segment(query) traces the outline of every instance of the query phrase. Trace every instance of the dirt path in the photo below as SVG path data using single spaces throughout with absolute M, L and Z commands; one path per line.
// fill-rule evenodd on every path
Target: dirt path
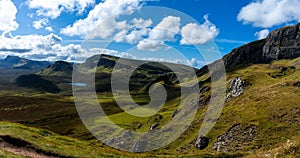
M 41 153 L 38 153 L 34 150 L 29 148 L 23 147 L 21 147 L 15 146 L 0 139 L 0 149 L 1 149 L 8 152 L 18 155 L 25 156 L 25 157 L 38 158 L 55 158 L 53 157 L 47 156 Z

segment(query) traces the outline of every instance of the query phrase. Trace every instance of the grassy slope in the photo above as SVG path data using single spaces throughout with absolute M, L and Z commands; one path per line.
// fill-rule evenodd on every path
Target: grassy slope
M 29 127 L 23 126 L 23 125 L 5 122 L 0 122 L 0 136 L 10 136 L 14 138 L 28 142 L 34 149 L 42 152 L 43 153 L 47 153 L 51 155 L 57 155 L 61 157 L 63 156 L 82 157 L 82 158 L 87 157 L 103 157 L 116 156 L 122 154 L 124 157 L 132 155 L 131 153 L 121 152 L 102 145 L 100 143 L 96 143 L 96 141 L 81 141 L 76 139 L 63 136 L 45 130 Z M 0 152 L 0 156 L 13 156 L 13 154 L 10 154 L 2 150 Z
M 185 153 L 191 155 L 200 155 L 209 153 L 215 155 L 222 154 L 212 150 L 213 143 L 217 141 L 217 137 L 225 133 L 235 124 L 239 123 L 244 127 L 254 125 L 258 127 L 258 135 L 256 139 L 248 143 L 242 148 L 232 152 L 233 155 L 237 154 L 248 155 L 254 152 L 268 153 L 268 151 L 276 150 L 283 144 L 289 140 L 299 140 L 298 136 L 300 129 L 299 111 L 300 109 L 299 103 L 300 97 L 300 88 L 292 86 L 295 82 L 300 81 L 300 58 L 292 60 L 283 60 L 274 62 L 271 64 L 262 64 L 254 65 L 226 74 L 229 79 L 240 76 L 251 83 L 251 86 L 246 89 L 243 95 L 237 98 L 233 98 L 225 105 L 220 118 L 213 130 L 207 135 L 210 139 L 210 143 L 208 148 L 202 151 L 197 150 L 192 146 L 198 133 L 203 118 L 203 114 L 207 108 L 200 108 L 196 119 L 187 131 L 178 139 L 167 147 L 156 151 L 158 153 L 171 154 L 175 154 Z M 116 123 L 128 128 L 132 127 L 132 122 L 137 119 L 143 125 L 140 130 L 147 130 L 149 127 L 149 119 L 140 119 L 130 116 L 125 113 L 118 113 L 109 117 Z M 163 116 L 161 122 L 168 121 L 172 113 L 176 108 L 177 101 L 169 101 L 159 114 Z M 280 67 L 285 67 L 289 69 L 285 72 L 281 72 Z M 296 146 L 295 153 L 299 153 L 299 144 Z M 295 70 L 290 68 L 290 66 L 296 66 Z M 277 75 L 278 77 L 274 78 L 270 75 Z
M 300 140 L 299 136 L 300 118 L 299 113 L 300 107 L 298 102 L 300 99 L 300 88 L 291 85 L 300 80 L 300 58 L 292 60 L 282 60 L 267 64 L 252 65 L 248 67 L 228 73 L 227 76 L 230 80 L 235 77 L 240 76 L 250 82 L 251 86 L 246 89 L 243 95 L 237 98 L 233 98 L 225 105 L 221 116 L 213 130 L 207 135 L 210 139 L 210 145 L 204 150 L 200 151 L 195 149 L 193 145 L 198 134 L 206 107 L 200 107 L 196 118 L 192 125 L 182 136 L 165 148 L 145 154 L 173 155 L 186 154 L 191 156 L 212 154 L 215 155 L 223 154 L 212 150 L 213 143 L 217 141 L 217 137 L 225 133 L 235 124 L 239 123 L 244 126 L 254 125 L 258 127 L 258 137 L 242 148 L 226 155 L 235 155 L 239 153 L 247 155 L 260 156 L 267 154 L 277 154 L 281 155 L 290 154 L 292 158 L 299 153 L 299 144 Z M 30 124 L 37 127 L 46 128 L 62 134 L 69 134 L 54 123 L 60 122 L 64 124 L 67 123 L 66 128 L 76 133 L 81 133 L 86 130 L 82 125 L 78 125 L 79 120 L 74 120 L 77 116 L 72 117 L 69 119 L 63 119 L 68 115 L 61 114 L 77 114 L 71 103 L 72 98 L 68 96 L 57 97 L 56 95 L 28 93 L 28 98 L 35 98 L 36 102 L 27 104 L 29 110 L 36 109 L 39 114 L 38 118 L 33 118 Z M 109 116 L 115 123 L 127 128 L 143 131 L 148 130 L 150 126 L 153 122 L 152 118 L 137 119 L 143 125 L 137 129 L 132 124 L 136 124 L 137 118 L 130 116 L 125 113 L 120 113 Z M 168 102 L 159 113 L 163 117 L 162 124 L 169 120 L 173 112 L 177 107 L 178 99 L 175 99 Z M 108 104 L 114 102 L 109 94 L 99 94 L 99 100 L 104 103 Z M 24 116 L 24 118 L 28 118 L 25 108 L 17 109 L 13 109 L 13 107 L 9 107 L 13 113 L 17 112 L 20 114 L 14 117 Z M 141 103 L 145 103 L 149 101 L 149 97 L 136 97 L 137 102 Z M 62 146 L 65 152 L 73 152 L 68 148 L 64 148 L 64 141 L 57 145 L 58 147 Z M 290 69 L 281 73 L 279 67 L 285 67 Z M 3 92 L 0 96 L 15 95 L 12 91 L 11 94 Z M 289 139 L 292 144 L 290 147 L 285 148 L 286 144 Z M 102 146 L 99 151 L 113 150 Z M 2 108 L 1 118 L 8 113 Z M 39 143 L 39 140 L 33 138 L 32 143 Z M 52 110 L 42 110 L 50 107 L 54 106 Z M 42 116 L 50 111 L 53 113 L 46 116 Z M 6 134 L 14 134 L 10 129 Z M 22 119 L 18 118 L 12 121 L 22 121 Z M 291 66 L 296 66 L 295 70 L 289 68 Z M 73 138 L 72 144 L 78 144 Z M 81 143 L 90 143 L 87 141 L 79 141 Z M 19 125 L 14 126 L 30 129 Z M 203 81 L 206 77 L 200 76 Z M 121 154 L 127 154 L 129 153 L 118 152 Z M 60 107 L 66 107 L 64 111 Z M 60 120 L 56 116 L 62 116 Z M 79 137 L 75 133 L 73 137 Z M 44 98 L 48 99 L 45 104 Z M 44 104 L 34 107 L 40 103 Z M 55 143 L 57 139 L 52 139 Z M 275 78 L 270 76 L 278 76 Z M 1 128 L 0 132 L 4 132 Z M 39 131 L 37 128 L 33 130 Z M 24 136 L 23 140 L 28 136 Z M 47 139 L 42 141 L 48 141 Z M 79 153 L 73 153 L 78 155 Z

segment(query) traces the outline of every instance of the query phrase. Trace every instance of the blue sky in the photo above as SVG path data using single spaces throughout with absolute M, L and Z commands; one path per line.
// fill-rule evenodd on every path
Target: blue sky
M 205 64 L 204 58 L 210 58 L 205 62 L 210 62 L 228 53 L 234 48 L 257 39 L 265 38 L 270 31 L 283 26 L 297 23 L 300 19 L 299 0 L 258 0 L 254 1 L 248 0 L 239 1 L 217 0 L 122 0 L 70 0 L 66 1 L 56 0 L 28 0 L 24 1 L 14 0 L 0 0 L 0 41 L 0 59 L 8 55 L 16 55 L 27 58 L 39 60 L 61 60 L 82 62 L 88 57 L 101 53 L 114 55 L 122 57 L 139 59 L 180 63 L 198 67 Z

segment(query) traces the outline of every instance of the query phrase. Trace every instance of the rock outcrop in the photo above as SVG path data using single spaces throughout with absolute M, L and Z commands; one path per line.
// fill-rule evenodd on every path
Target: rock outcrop
M 241 95 L 242 95 L 246 87 L 250 85 L 247 81 L 241 79 L 243 78 L 240 77 L 236 77 L 238 78 L 235 78 L 230 81 L 230 85 L 227 91 L 228 91 L 228 95 L 227 93 L 225 100 L 227 103 L 231 97 L 237 97 Z
M 215 150 L 219 152 L 233 152 L 238 151 L 242 149 L 251 143 L 251 141 L 255 139 L 257 136 L 257 132 L 258 128 L 256 126 L 252 125 L 250 125 L 246 127 L 241 127 L 243 126 L 239 124 L 235 124 L 224 134 L 218 137 L 217 142 L 215 142 L 213 146 L 213 150 Z
M 285 27 L 274 31 L 269 34 L 266 39 L 264 39 L 252 42 L 232 50 L 229 54 L 225 55 L 222 59 L 224 63 L 226 71 L 232 71 L 239 68 L 251 65 L 251 64 L 268 63 L 275 60 L 286 59 L 291 59 L 295 58 L 300 57 L 300 23 L 292 26 Z M 210 64 L 211 70 L 218 70 L 218 67 L 223 65 L 217 64 L 220 61 L 217 61 Z M 208 72 L 208 66 L 204 66 L 204 67 L 200 69 L 197 73 L 199 76 Z
M 283 59 L 287 59 L 296 58 L 300 56 L 300 23 L 298 23 L 298 24 L 294 26 L 290 26 L 286 27 L 276 30 L 269 34 L 269 35 L 266 40 L 266 42 L 263 48 L 263 52 L 262 56 L 264 60 L 264 62 L 268 62 L 274 60 Z

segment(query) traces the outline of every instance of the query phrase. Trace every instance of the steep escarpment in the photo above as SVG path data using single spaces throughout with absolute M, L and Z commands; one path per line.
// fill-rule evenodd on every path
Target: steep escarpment
M 298 24 L 294 26 L 290 26 L 273 31 L 268 37 L 267 36 L 266 42 L 263 48 L 263 52 L 262 56 L 265 62 L 268 62 L 273 60 L 286 59 L 296 58 L 300 56 L 300 23 L 298 23 Z
M 226 71 L 232 71 L 238 68 L 245 67 L 254 64 L 270 63 L 271 61 L 285 59 L 292 59 L 300 57 L 300 23 L 293 26 L 290 26 L 275 30 L 268 35 L 267 38 L 249 43 L 238 48 L 232 50 L 229 54 L 225 55 L 222 59 L 225 65 Z M 218 69 L 219 64 L 220 60 L 219 60 L 207 66 L 204 67 L 198 71 L 198 75 L 204 74 L 208 72 L 208 67 L 215 70 Z

